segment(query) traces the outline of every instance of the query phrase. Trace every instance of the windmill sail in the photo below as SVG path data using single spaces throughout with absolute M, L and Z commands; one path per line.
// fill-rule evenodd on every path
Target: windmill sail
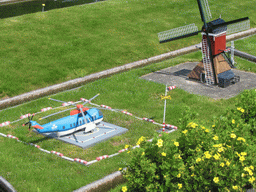
M 210 56 L 210 52 L 209 47 L 207 41 L 207 39 L 203 38 L 202 41 L 202 55 L 204 67 L 205 72 L 205 76 L 206 84 L 210 85 L 215 84 L 214 78 L 214 74 L 213 72 L 211 60 Z
M 230 34 L 242 31 L 249 29 L 250 29 L 250 21 L 249 19 L 247 20 L 236 23 L 228 25 L 226 34 Z
M 193 24 L 188 25 L 176 28 L 166 31 L 165 31 L 158 33 L 158 37 L 161 44 L 162 43 L 166 42 L 183 38 L 195 35 L 196 35 L 201 31 L 198 31 L 198 27 L 193 23 Z
M 209 5 L 207 0 L 201 0 L 202 7 L 204 15 L 206 22 L 210 21 L 212 17 L 210 10 Z

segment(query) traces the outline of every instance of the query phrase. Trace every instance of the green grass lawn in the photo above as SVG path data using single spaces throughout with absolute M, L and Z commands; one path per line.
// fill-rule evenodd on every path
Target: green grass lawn
M 54 84 L 125 64 L 131 62 L 150 57 L 190 45 L 201 42 L 201 35 L 160 45 L 158 41 L 157 33 L 163 31 L 192 23 L 195 23 L 200 29 L 202 25 L 197 4 L 195 0 L 182 0 L 178 1 L 160 0 L 146 0 L 142 1 L 132 0 L 108 0 L 106 1 L 87 5 L 71 7 L 15 17 L 0 20 L 0 26 L 1 30 L 0 37 L 2 40 L 0 46 L 0 65 L 1 69 L 0 76 L 0 98 L 9 97 Z M 254 9 L 255 0 L 234 1 L 209 0 L 209 2 L 213 18 L 218 18 L 221 13 L 222 19 L 229 20 L 249 16 L 252 28 L 256 26 L 256 13 Z
M 5 178 L 19 191 L 72 191 L 101 178 L 117 170 L 129 160 L 129 155 L 125 152 L 120 155 L 94 164 L 88 167 L 79 164 L 66 161 L 52 154 L 46 154 L 31 146 L 20 143 L 12 139 L 0 137 L 0 174 Z M 93 102 L 100 104 L 105 104 L 113 108 L 124 109 L 138 116 L 152 118 L 157 122 L 162 122 L 164 101 L 159 98 L 164 94 L 165 85 L 147 81 L 139 78 L 143 75 L 164 68 L 188 61 L 194 61 L 199 60 L 201 56 L 201 52 L 196 52 L 188 55 L 137 69 L 93 82 L 86 85 L 77 90 L 57 94 L 51 97 L 62 100 L 69 101 L 71 100 L 76 101 L 82 97 L 89 98 L 98 93 L 102 94 Z M 88 161 L 94 160 L 99 156 L 116 153 L 127 144 L 134 145 L 140 136 L 145 136 L 150 139 L 160 127 L 149 123 L 140 121 L 132 117 L 117 113 L 104 111 L 104 115 L 105 121 L 127 128 L 129 131 L 122 135 L 113 138 L 84 150 L 74 146 L 52 139 L 48 139 L 29 131 L 26 127 L 20 126 L 27 120 L 23 120 L 10 126 L 0 128 L 0 133 L 16 135 L 20 140 L 34 143 L 49 151 L 54 150 L 62 153 L 66 156 L 73 158 L 79 158 Z M 190 94 L 180 89 L 176 89 L 170 92 L 172 100 L 168 100 L 167 105 L 166 122 L 178 126 L 185 106 L 189 106 L 194 111 L 198 113 L 199 120 L 205 125 L 211 125 L 213 116 L 220 116 L 227 107 L 233 107 L 236 97 L 226 100 L 215 100 L 202 96 Z M 59 106 L 59 104 L 46 98 L 42 98 L 14 108 L 0 111 L 0 122 L 17 120 L 22 114 L 38 112 L 42 108 L 50 106 Z M 34 117 L 35 120 L 51 112 L 49 111 Z M 179 137 L 179 131 L 172 133 L 173 138 Z

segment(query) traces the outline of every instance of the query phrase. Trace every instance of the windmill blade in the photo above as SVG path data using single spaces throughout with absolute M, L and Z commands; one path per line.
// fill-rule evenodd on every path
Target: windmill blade
M 188 25 L 176 28 L 166 31 L 165 31 L 158 33 L 158 36 L 160 43 L 163 43 L 175 40 L 192 36 L 196 35 L 200 32 L 202 32 L 203 31 L 198 31 L 198 27 L 193 23 L 193 24 Z
M 228 25 L 226 34 L 230 34 L 235 33 L 249 29 L 250 29 L 250 20 L 248 20 L 250 19 L 246 20 L 236 23 Z
M 210 51 L 207 41 L 207 39 L 203 39 L 202 42 L 202 55 L 204 67 L 205 75 L 206 84 L 211 85 L 215 83 L 214 78 L 214 73 L 213 71 L 211 58 L 210 53 L 211 55 Z
M 215 29 L 219 27 L 226 26 L 240 22 L 246 21 L 250 19 L 247 17 L 243 17 L 245 18 L 242 18 L 226 22 L 221 23 L 214 25 L 210 25 L 209 27 L 213 29 Z
M 212 17 L 209 6 L 208 1 L 209 0 L 197 0 L 198 4 L 201 17 L 202 21 L 205 23 L 209 21 L 210 21 L 210 20 Z

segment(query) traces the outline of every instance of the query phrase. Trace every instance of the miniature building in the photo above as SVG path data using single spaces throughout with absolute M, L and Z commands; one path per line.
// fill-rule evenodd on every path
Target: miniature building
M 217 76 L 217 83 L 221 82 L 220 87 L 225 87 L 229 85 L 232 80 L 232 83 L 235 76 L 231 70 L 231 65 L 230 61 L 225 59 L 224 54 L 225 49 L 226 51 L 226 32 L 227 28 L 226 26 L 222 26 L 215 29 L 211 30 L 209 34 L 208 34 L 210 39 L 211 47 L 213 58 L 215 73 Z M 202 82 L 206 81 L 205 80 L 205 73 L 203 61 L 202 61 L 188 74 L 188 78 L 199 80 Z M 215 20 L 208 23 L 209 26 L 211 27 L 218 24 L 225 23 L 225 21 L 219 18 Z M 202 36 L 203 40 L 207 39 L 206 33 L 202 33 L 203 37 Z M 203 52 L 208 50 L 206 50 L 202 49 Z M 226 75 L 228 76 L 224 78 L 225 74 Z M 207 55 L 207 52 L 203 54 Z M 233 82 L 237 82 L 237 79 Z

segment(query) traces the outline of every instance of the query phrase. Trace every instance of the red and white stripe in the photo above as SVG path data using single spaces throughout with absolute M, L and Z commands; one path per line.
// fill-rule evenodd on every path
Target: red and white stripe
M 68 101 L 70 102 L 62 103 L 62 106 L 68 106 L 73 104 L 75 102 L 72 101 Z
M 41 146 L 31 143 L 28 144 L 35 146 L 33 147 L 35 147 L 39 149 L 40 147 Z
M 52 107 L 49 107 L 41 109 L 41 112 L 44 112 L 52 109 Z
M 132 114 L 126 111 L 121 111 L 122 113 L 132 116 Z
M 173 125 L 167 124 L 165 124 L 165 128 L 168 128 L 177 129 L 177 127 Z
M 75 158 L 74 161 L 84 164 L 87 164 L 88 162 L 84 160 L 77 158 Z
M 79 100 L 86 102 L 88 101 L 90 103 L 92 102 L 84 98 L 82 98 Z
M 105 105 L 101 105 L 101 107 L 109 109 L 113 109 L 110 107 Z
M 20 119 L 23 119 L 28 117 L 32 115 L 29 113 L 21 116 L 20 115 Z
M 144 117 L 143 120 L 153 123 L 156 122 L 154 120 L 147 118 Z
M 125 149 L 123 149 L 119 150 L 119 153 L 121 153 L 128 150 L 127 148 Z
M 98 161 L 108 158 L 108 155 L 102 155 L 104 156 L 97 157 L 96 160 Z
M 61 157 L 63 156 L 63 154 L 55 151 L 51 151 L 51 153 L 55 154 Z
M 10 124 L 10 121 L 6 121 L 8 122 L 4 122 L 0 124 L 0 127 L 6 126 Z
M 165 123 L 163 123 L 163 128 L 162 130 L 164 133 L 165 129 Z
M 167 87 L 168 92 L 169 91 L 172 90 L 176 88 L 176 86 L 169 86 L 171 87 Z
M 12 135 L 8 134 L 7 137 L 14 139 L 19 140 L 18 138 Z

